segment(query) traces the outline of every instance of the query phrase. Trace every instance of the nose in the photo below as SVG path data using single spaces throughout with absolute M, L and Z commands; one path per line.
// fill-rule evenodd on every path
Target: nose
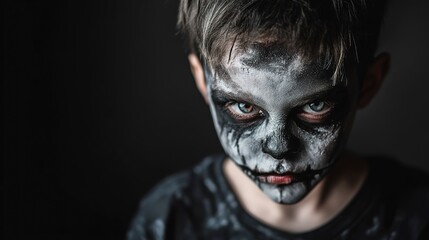
M 285 131 L 278 131 L 267 137 L 262 143 L 262 152 L 270 155 L 274 158 L 279 160 L 287 158 L 298 152 L 299 146 L 300 146 L 299 139 L 291 134 L 289 134 Z

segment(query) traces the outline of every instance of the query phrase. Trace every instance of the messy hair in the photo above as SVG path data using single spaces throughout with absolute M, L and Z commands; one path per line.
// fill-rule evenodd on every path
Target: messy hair
M 372 59 L 377 46 L 379 33 L 386 0 L 181 0 L 178 17 L 178 27 L 185 37 L 191 52 L 196 53 L 205 64 L 212 67 L 220 64 L 225 54 L 230 54 L 235 44 L 245 45 L 256 41 L 272 44 L 284 44 L 287 50 L 294 54 L 298 54 L 306 60 L 317 61 L 332 72 L 332 78 L 334 82 L 343 78 L 347 68 L 358 64 L 359 69 L 365 69 Z

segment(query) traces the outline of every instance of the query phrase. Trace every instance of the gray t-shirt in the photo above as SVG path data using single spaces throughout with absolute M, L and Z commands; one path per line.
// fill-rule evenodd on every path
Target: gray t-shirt
M 199 239 L 284 239 L 288 240 L 321 239 L 384 239 L 388 240 L 405 239 L 409 240 L 418 239 L 429 239 L 428 231 L 429 215 L 429 178 L 426 174 L 402 165 L 389 159 L 378 157 L 369 158 L 370 170 L 368 177 L 355 198 L 333 219 L 326 224 L 314 230 L 305 233 L 295 234 L 282 231 L 261 223 L 246 212 L 240 205 L 226 180 L 221 167 L 226 156 L 220 154 L 208 157 L 191 170 L 171 176 L 154 188 L 141 202 L 139 211 L 133 221 L 128 234 L 128 240 L 155 239 L 182 239 L 186 240 Z

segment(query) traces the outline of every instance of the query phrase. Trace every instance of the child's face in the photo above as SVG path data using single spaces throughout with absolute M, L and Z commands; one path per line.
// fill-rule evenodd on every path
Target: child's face
M 358 89 L 356 78 L 348 79 L 348 84 L 340 83 L 334 86 L 329 73 L 318 64 L 304 64 L 299 56 L 289 56 L 282 47 L 256 47 L 240 52 L 233 51 L 231 60 L 225 60 L 225 71 L 213 73 L 205 70 L 210 107 L 218 136 L 224 149 L 228 155 L 254 182 L 266 195 L 276 202 L 290 204 L 297 202 L 313 189 L 332 166 L 344 148 L 354 115 Z

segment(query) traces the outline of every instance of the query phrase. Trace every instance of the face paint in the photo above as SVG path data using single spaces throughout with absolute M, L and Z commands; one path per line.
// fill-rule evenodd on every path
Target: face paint
M 315 63 L 305 63 L 300 56 L 290 56 L 283 47 L 261 47 L 253 46 L 244 51 L 234 51 L 234 57 L 225 61 L 222 71 L 212 71 L 205 68 L 210 108 L 218 136 L 226 153 L 269 198 L 278 203 L 291 204 L 296 203 L 309 193 L 328 171 L 344 148 L 354 114 L 354 105 L 357 94 L 357 83 L 333 86 L 327 70 Z

